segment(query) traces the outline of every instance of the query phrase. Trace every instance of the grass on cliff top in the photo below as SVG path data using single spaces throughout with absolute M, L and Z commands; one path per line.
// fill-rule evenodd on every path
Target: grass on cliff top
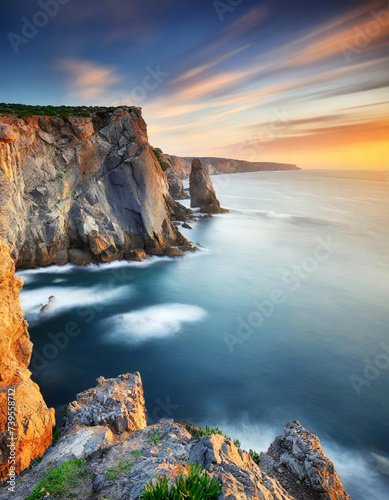
M 184 499 L 195 500 L 217 500 L 221 490 L 220 483 L 216 477 L 211 478 L 207 472 L 203 470 L 201 466 L 192 463 L 187 478 L 181 473 L 180 477 L 169 490 L 167 477 L 160 477 L 155 484 L 149 482 L 145 487 L 140 500 L 180 500 Z
M 79 481 L 87 476 L 88 472 L 85 459 L 75 459 L 64 463 L 56 469 L 47 470 L 45 479 L 41 480 L 35 487 L 31 495 L 24 500 L 40 500 L 48 496 L 56 498 L 77 498 L 77 496 L 72 490 L 77 487 Z
M 49 105 L 45 106 L 38 106 L 19 104 L 14 104 L 0 103 L 0 114 L 14 114 L 20 117 L 30 117 L 35 115 L 42 116 L 49 116 L 66 118 L 72 116 L 76 116 L 89 117 L 93 114 L 97 114 L 99 116 L 103 116 L 118 109 L 117 107 L 86 106 L 53 106 Z

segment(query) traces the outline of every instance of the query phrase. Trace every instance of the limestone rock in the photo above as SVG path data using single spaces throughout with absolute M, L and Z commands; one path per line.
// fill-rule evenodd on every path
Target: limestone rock
M 147 425 L 145 405 L 143 393 L 142 382 L 139 373 L 131 374 L 121 375 L 115 379 L 107 379 L 100 377 L 95 388 L 87 390 L 77 395 L 77 400 L 69 404 L 67 410 L 67 414 L 65 431 L 68 432 L 79 426 L 98 426 L 107 425 L 114 434 L 129 433 L 143 428 Z
M 171 246 L 190 246 L 172 223 L 170 214 L 176 210 L 176 203 L 170 195 L 168 182 L 148 142 L 147 129 L 139 108 L 120 107 L 104 116 L 76 117 L 64 118 L 37 116 L 22 119 L 12 115 L 0 116 L 0 227 L 11 248 L 18 267 L 26 268 L 68 263 L 107 262 L 125 257 L 133 252 L 161 255 Z
M 192 164 L 190 178 L 190 187 L 191 207 L 199 207 L 201 212 L 208 213 L 219 213 L 224 211 L 221 208 L 215 192 L 213 188 L 211 180 L 207 172 L 199 159 L 193 159 Z
M 261 454 L 261 469 L 265 471 L 271 476 L 277 478 L 289 492 L 299 498 L 319 498 L 323 500 L 351 500 L 349 496 L 345 491 L 332 462 L 325 456 L 318 437 L 308 431 L 297 421 L 291 421 L 284 428 L 285 435 L 276 437 L 266 454 Z
M 32 348 L 23 311 L 20 306 L 19 293 L 24 281 L 14 275 L 15 267 L 14 263 L 10 256 L 10 249 L 0 237 L 0 388 L 0 479 L 4 480 L 10 469 L 10 435 L 8 431 L 8 400 L 14 400 L 16 404 L 16 420 L 14 430 L 17 437 L 15 454 L 16 458 L 14 465 L 17 473 L 28 467 L 31 460 L 41 456 L 52 441 L 52 428 L 55 424 L 54 409 L 48 409 L 36 384 L 31 380 L 28 368 L 31 356 Z

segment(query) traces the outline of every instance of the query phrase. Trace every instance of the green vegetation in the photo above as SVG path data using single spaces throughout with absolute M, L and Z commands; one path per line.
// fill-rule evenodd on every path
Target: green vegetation
M 159 431 L 155 430 L 154 435 L 149 441 L 149 443 L 152 443 L 156 445 L 159 441 L 161 437 L 158 432 Z
M 119 461 L 118 463 L 118 467 L 114 468 L 109 468 L 104 474 L 105 479 L 109 481 L 115 481 L 118 477 L 126 474 L 132 466 L 134 462 L 129 462 Z
M 187 479 L 182 473 L 179 479 L 175 483 L 169 490 L 168 481 L 166 477 L 160 477 L 154 485 L 150 481 L 145 487 L 140 500 L 180 500 L 184 499 L 195 500 L 206 500 L 204 499 L 216 500 L 221 491 L 221 486 L 217 478 L 211 478 L 207 472 L 202 470 L 201 466 L 195 464 L 191 464 Z
M 88 473 L 85 459 L 76 459 L 70 461 L 64 462 L 61 466 L 56 469 L 51 469 L 46 472 L 46 478 L 40 481 L 35 487 L 31 495 L 24 500 L 40 500 L 48 496 L 60 498 L 78 498 L 72 491 L 78 484 L 80 480 L 88 475 Z
M 55 444 L 57 442 L 61 435 L 62 434 L 62 430 L 57 428 L 54 428 L 53 431 L 53 437 L 52 444 Z
M 66 118 L 70 116 L 77 116 L 88 117 L 94 114 L 100 116 L 104 116 L 108 113 L 115 111 L 118 108 L 114 107 L 90 106 L 53 106 L 49 105 L 45 106 L 39 106 L 19 104 L 0 103 L 0 114 L 14 114 L 20 117 L 30 117 L 34 115 L 58 117 Z
M 68 404 L 64 405 L 62 412 L 63 419 L 65 420 L 67 418 L 67 414 Z
M 132 452 L 135 458 L 135 459 L 140 457 L 142 454 L 142 450 L 138 450 L 133 452 Z
M 222 435 L 226 439 L 232 441 L 231 437 L 223 433 L 222 430 L 217 427 L 211 427 L 207 426 L 204 428 L 200 428 L 189 423 L 186 426 L 186 430 L 191 434 L 194 439 L 198 439 L 204 436 L 215 435 Z M 237 447 L 241 446 L 240 440 L 236 439 L 232 443 Z
M 260 461 L 260 455 L 255 451 L 251 449 L 249 451 L 250 458 L 251 457 L 256 464 L 259 465 Z
M 161 154 L 163 154 L 161 149 L 159 148 L 154 148 L 153 151 L 156 158 L 160 165 L 162 170 L 165 171 L 169 168 L 171 168 L 171 165 L 164 161 L 162 158 Z

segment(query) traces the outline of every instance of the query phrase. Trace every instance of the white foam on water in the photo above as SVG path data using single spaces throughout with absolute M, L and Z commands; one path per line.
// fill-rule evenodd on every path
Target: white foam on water
M 21 301 L 21 305 L 29 322 L 35 323 L 40 322 L 73 308 L 91 306 L 98 304 L 106 304 L 110 302 L 123 294 L 126 289 L 127 296 L 130 292 L 128 286 L 123 286 L 112 288 L 98 286 L 86 288 L 78 287 L 50 287 L 46 286 L 38 289 L 30 290 L 23 289 L 20 296 Z M 48 304 L 50 296 L 54 296 L 55 300 L 51 301 L 48 309 L 44 313 L 40 313 L 42 306 Z
M 107 326 L 107 331 L 106 340 L 110 342 L 123 342 L 131 344 L 144 342 L 150 340 L 167 337 L 173 335 L 181 330 L 183 323 L 200 321 L 207 315 L 206 311 L 198 306 L 176 303 L 170 303 L 149 307 L 125 314 L 116 315 L 104 321 Z

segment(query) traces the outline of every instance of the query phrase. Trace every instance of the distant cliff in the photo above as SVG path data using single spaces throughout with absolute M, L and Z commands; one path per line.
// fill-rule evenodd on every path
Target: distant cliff
M 189 244 L 173 224 L 177 204 L 169 193 L 168 183 L 160 165 L 148 142 L 147 129 L 139 108 L 120 107 L 106 112 L 97 112 L 87 116 L 34 116 L 0 115 L 0 230 L 10 246 L 18 267 L 33 267 L 53 264 L 107 262 L 120 258 L 139 259 L 147 253 L 159 255 L 168 254 L 172 246 L 187 249 Z
M 293 164 L 288 164 L 268 162 L 252 162 L 243 160 L 209 157 L 197 157 L 203 164 L 209 175 L 215 175 L 229 173 L 267 171 L 301 170 L 300 168 Z M 192 162 L 195 157 L 180 157 L 172 155 L 166 155 L 171 161 L 175 170 L 180 177 L 183 178 L 189 177 Z

